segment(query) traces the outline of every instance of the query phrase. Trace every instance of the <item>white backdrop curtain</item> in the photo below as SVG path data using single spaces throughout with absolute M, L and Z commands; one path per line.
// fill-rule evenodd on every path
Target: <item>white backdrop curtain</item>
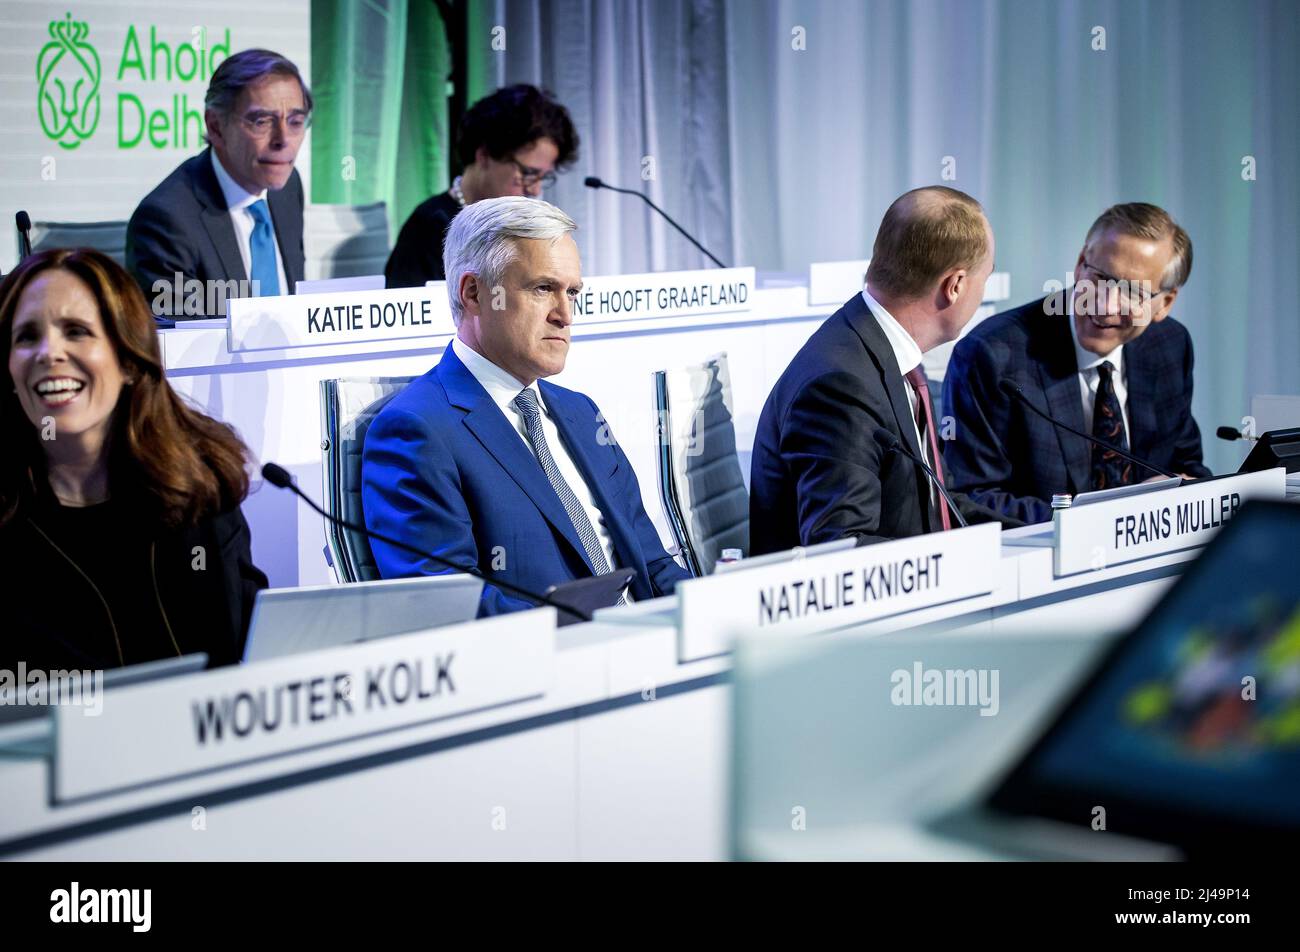
M 476 5 L 469 53 L 486 88 L 522 80 L 548 86 L 570 108 L 582 138 L 582 159 L 549 196 L 577 218 L 587 273 L 631 272 L 705 266 L 705 259 L 634 199 L 584 189 L 584 174 L 644 190 L 725 261 L 798 274 L 812 261 L 867 257 L 878 220 L 893 197 L 908 188 L 946 180 L 983 201 L 997 235 L 997 268 L 1011 272 L 1014 301 L 1028 301 L 1071 271 L 1089 222 L 1112 202 L 1143 200 L 1163 205 L 1187 227 L 1195 245 L 1195 268 L 1173 314 L 1189 326 L 1197 349 L 1196 403 L 1212 468 L 1234 468 L 1242 452 L 1213 438 L 1215 424 L 1240 422 L 1254 393 L 1300 393 L 1298 129 L 1300 125 L 1300 5 L 1292 0 L 702 0 L 498 0 Z M 491 50 L 493 26 L 505 27 L 506 50 Z M 641 180 L 645 157 L 653 159 L 653 179 Z

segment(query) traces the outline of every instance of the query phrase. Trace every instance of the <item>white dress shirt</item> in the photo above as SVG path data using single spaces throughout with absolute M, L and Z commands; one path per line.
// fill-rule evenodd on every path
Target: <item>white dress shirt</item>
M 596 532 L 610 568 L 618 567 L 612 540 L 604 519 L 585 480 L 569 453 L 557 429 L 545 400 L 535 382 L 529 385 L 541 410 L 541 424 L 549 450 L 561 474 L 586 512 Z M 524 417 L 512 402 L 525 387 L 521 382 L 477 352 L 458 338 L 453 338 L 452 345 L 455 354 L 497 405 L 530 452 L 537 456 L 528 437 Z
M 1108 360 L 1113 366 L 1112 380 L 1121 411 L 1128 447 L 1132 451 L 1132 437 L 1127 410 L 1127 393 L 1125 363 L 1123 359 L 1123 344 L 1119 345 L 1109 355 L 1102 357 L 1082 347 L 1079 342 L 1073 316 L 1069 315 L 1069 322 L 1075 350 L 1081 401 L 1083 406 L 1084 432 L 1092 433 L 1096 397 L 1100 382 L 1099 365 Z
M 888 340 L 901 372 L 904 376 L 922 363 L 923 354 L 918 345 L 911 336 L 883 306 L 871 296 L 868 289 L 862 292 L 863 298 Z M 917 424 L 918 396 L 909 382 L 904 378 L 904 388 L 908 397 L 913 426 L 913 432 L 927 462 L 933 465 L 929 452 L 928 439 L 923 441 Z
M 214 149 L 211 155 L 214 170 L 224 196 L 235 233 L 246 276 L 251 282 L 251 237 L 256 221 L 249 207 L 259 200 L 266 199 L 268 191 L 264 189 L 260 194 L 249 193 L 231 177 L 221 164 Z M 275 251 L 280 295 L 286 295 L 292 292 L 288 284 L 268 200 L 267 205 L 268 216 L 272 224 L 273 246 Z

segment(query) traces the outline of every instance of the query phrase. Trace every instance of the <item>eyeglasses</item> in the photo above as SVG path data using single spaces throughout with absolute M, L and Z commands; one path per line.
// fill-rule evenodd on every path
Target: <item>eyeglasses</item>
M 304 112 L 292 112 L 283 118 L 280 114 L 267 111 L 257 111 L 240 117 L 241 124 L 258 138 L 267 138 L 278 123 L 283 122 L 286 134 L 289 138 L 296 138 L 304 135 L 311 122 L 311 114 Z
M 543 187 L 550 187 L 555 184 L 557 177 L 555 171 L 545 171 L 525 166 L 512 157 L 508 161 L 515 166 L 517 174 L 523 186 L 532 187 L 540 182 Z
M 1112 289 L 1118 294 L 1121 307 L 1126 309 L 1123 313 L 1143 313 L 1156 299 L 1170 290 L 1161 288 L 1153 292 L 1146 289 L 1149 282 L 1117 278 L 1097 268 L 1084 259 L 1082 263 L 1085 270 L 1093 276 L 1091 292 L 1095 300 L 1100 300 L 1102 294 L 1108 294 Z

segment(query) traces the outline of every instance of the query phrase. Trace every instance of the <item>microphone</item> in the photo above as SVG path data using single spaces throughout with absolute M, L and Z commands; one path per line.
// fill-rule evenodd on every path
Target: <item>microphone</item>
M 1004 379 L 999 382 L 999 390 L 1022 403 L 1035 413 L 1054 425 L 1112 452 L 1151 471 L 1170 478 L 1180 478 L 1177 474 L 1167 471 L 1082 431 L 1075 429 L 1051 416 L 1033 404 L 1020 388 L 1008 380 Z
M 475 567 L 461 565 L 453 561 L 386 536 L 360 525 L 330 514 L 299 489 L 288 471 L 274 463 L 265 463 L 261 472 L 266 481 L 277 488 L 287 489 L 299 497 L 312 509 L 330 522 L 360 533 L 418 556 L 424 557 L 453 570 L 480 578 L 486 583 L 507 590 L 537 603 L 546 605 L 576 616 L 586 622 L 592 621 L 591 614 L 545 595 L 535 593 L 500 579 L 489 579 Z
M 19 210 L 15 216 L 15 222 L 18 230 L 19 256 L 20 261 L 33 254 L 30 237 L 31 220 L 26 210 Z
M 1239 430 L 1235 428 L 1224 426 L 1219 426 L 1216 431 L 1218 438 L 1229 441 L 1245 440 L 1251 442 L 1257 442 L 1259 437 L 1247 436 Z
M 641 199 L 661 216 L 701 252 L 720 268 L 727 267 L 721 261 L 707 250 L 669 215 L 641 192 L 617 187 L 604 183 L 599 177 L 589 176 L 584 179 L 584 185 L 593 189 L 606 189 L 623 194 L 633 195 Z
M 963 528 L 968 527 L 968 523 L 956 506 L 948 492 L 932 469 L 923 459 L 910 451 L 897 437 L 884 427 L 876 427 L 872 434 L 874 439 L 885 451 L 902 454 L 924 470 L 932 484 L 937 488 L 946 502 L 950 511 Z

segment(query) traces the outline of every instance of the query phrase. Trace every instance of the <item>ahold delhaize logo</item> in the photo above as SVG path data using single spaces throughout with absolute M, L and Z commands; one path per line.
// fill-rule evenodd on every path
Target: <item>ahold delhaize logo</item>
M 65 149 L 74 149 L 95 131 L 100 117 L 100 90 L 101 67 L 100 58 L 95 48 L 85 41 L 89 31 L 88 23 L 72 21 L 70 12 L 63 21 L 55 20 L 49 24 L 50 41 L 40 51 L 36 69 L 38 84 L 38 114 L 45 134 Z

